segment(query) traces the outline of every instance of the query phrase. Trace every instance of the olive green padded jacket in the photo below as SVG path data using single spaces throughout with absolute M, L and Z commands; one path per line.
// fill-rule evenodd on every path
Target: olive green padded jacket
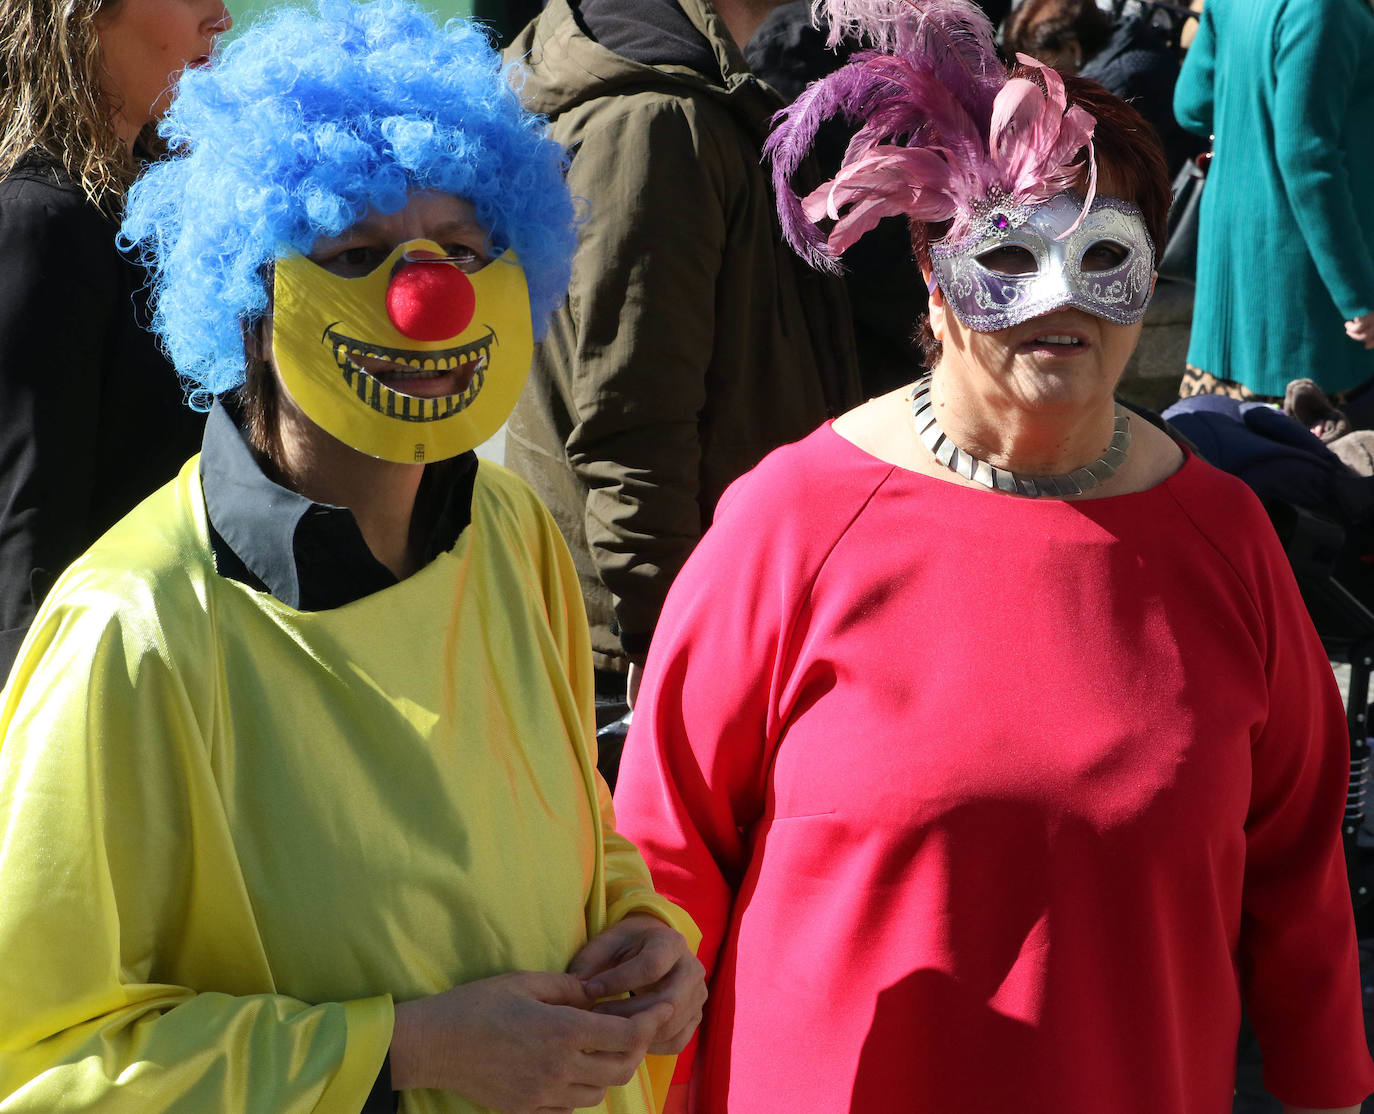
M 530 380 L 509 424 L 505 461 L 547 502 L 572 550 L 591 621 L 595 664 L 622 671 L 630 659 L 642 661 L 669 585 L 704 530 L 724 489 L 777 445 L 798 439 L 860 399 L 852 331 L 843 285 L 809 270 L 782 242 L 760 150 L 781 97 L 751 73 L 708 0 L 679 0 L 681 10 L 709 46 L 720 73 L 704 74 L 687 66 L 633 62 L 592 40 L 566 0 L 554 0 L 506 51 L 526 71 L 520 92 L 527 107 L 548 117 L 553 136 L 570 150 L 569 182 L 584 211 L 569 297 L 537 350 Z M 643 0 L 625 0 L 621 24 L 633 19 Z

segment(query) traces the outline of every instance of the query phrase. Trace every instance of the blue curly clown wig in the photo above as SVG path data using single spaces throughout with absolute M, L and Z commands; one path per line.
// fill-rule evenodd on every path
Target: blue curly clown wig
M 523 111 L 482 31 L 458 20 L 442 26 L 408 0 L 317 0 L 318 14 L 288 9 L 275 11 L 231 44 L 211 69 L 187 71 L 161 130 L 173 157 L 150 167 L 131 188 L 121 240 L 137 249 L 153 275 L 154 326 L 198 409 L 245 380 L 244 330 L 268 311 L 270 262 L 292 248 L 307 253 L 318 236 L 338 234 L 372 208 L 388 214 L 404 207 L 410 189 L 433 189 L 467 199 L 498 249 L 513 248 L 527 272 L 536 337 L 566 292 L 575 237 L 572 202 L 562 176 L 563 150 L 545 136 L 541 120 Z

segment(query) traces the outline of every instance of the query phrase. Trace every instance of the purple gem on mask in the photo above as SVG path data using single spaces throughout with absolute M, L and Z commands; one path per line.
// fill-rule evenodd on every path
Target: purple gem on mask
M 1000 231 L 1005 231 L 1010 225 L 1010 218 L 1005 214 L 999 213 L 993 219 L 994 226 Z

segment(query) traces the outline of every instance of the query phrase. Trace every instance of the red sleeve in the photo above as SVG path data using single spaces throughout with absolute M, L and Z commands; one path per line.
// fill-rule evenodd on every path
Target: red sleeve
M 1302 1107 L 1329 1108 L 1359 1104 L 1374 1087 L 1374 1071 L 1366 1048 L 1355 932 L 1341 834 L 1349 769 L 1349 739 L 1340 696 L 1324 652 L 1277 540 L 1257 504 L 1243 536 L 1257 537 L 1250 580 L 1267 630 L 1266 667 L 1270 699 L 1268 717 L 1252 742 L 1251 802 L 1246 825 L 1246 853 L 1240 947 L 1240 973 L 1246 1006 L 1262 1047 L 1265 1086 L 1283 1101 Z
M 641 848 L 658 892 L 686 910 L 703 933 L 698 956 L 711 973 L 730 919 L 734 895 L 749 861 L 751 830 L 764 811 L 767 778 L 791 682 L 790 632 L 818 570 L 865 500 L 853 477 L 829 490 L 825 468 L 812 467 L 833 434 L 826 430 L 774 454 L 722 496 L 714 522 L 674 582 L 656 630 L 619 773 L 615 798 L 619 830 Z M 694 1044 L 680 1057 L 675 1080 L 685 1080 L 690 1073 Z

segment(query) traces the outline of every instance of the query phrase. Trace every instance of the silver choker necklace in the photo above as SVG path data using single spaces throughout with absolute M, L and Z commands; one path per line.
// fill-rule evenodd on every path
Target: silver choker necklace
M 931 400 L 931 377 L 928 373 L 916 382 L 912 397 L 912 412 L 917 435 L 940 463 L 964 478 L 974 481 L 991 490 L 1033 498 L 1079 495 L 1096 487 L 1110 478 L 1125 461 L 1132 437 L 1128 413 L 1120 403 L 1115 403 L 1114 432 L 1110 444 L 1100 457 L 1088 464 L 1064 474 L 1043 476 L 1022 474 L 993 466 L 958 447 L 939 425 Z

